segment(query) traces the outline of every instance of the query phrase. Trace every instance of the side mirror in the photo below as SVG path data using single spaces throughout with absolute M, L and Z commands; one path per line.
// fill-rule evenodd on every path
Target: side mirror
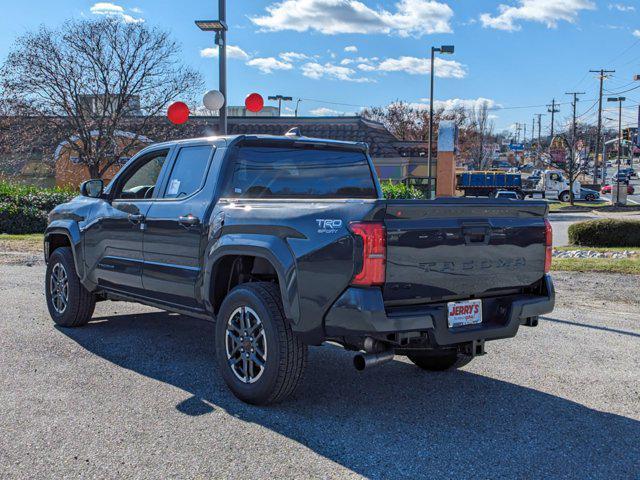
M 80 188 L 80 192 L 82 196 L 93 198 L 100 198 L 103 192 L 104 186 L 103 180 L 99 179 L 92 179 L 86 181 L 81 184 Z

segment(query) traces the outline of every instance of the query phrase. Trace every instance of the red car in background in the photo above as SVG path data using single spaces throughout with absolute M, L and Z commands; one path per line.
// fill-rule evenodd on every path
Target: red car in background
M 602 187 L 601 192 L 603 194 L 611 194 L 612 189 L 612 185 L 606 185 Z M 633 195 L 635 191 L 633 185 L 629 184 L 627 184 L 627 194 L 629 195 Z

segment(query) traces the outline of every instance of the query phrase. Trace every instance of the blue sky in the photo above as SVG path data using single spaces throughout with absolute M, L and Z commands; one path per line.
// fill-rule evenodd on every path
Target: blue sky
M 420 104 L 428 101 L 428 56 L 431 45 L 454 44 L 457 52 L 451 56 L 442 56 L 436 67 L 436 100 L 450 105 L 488 99 L 494 107 L 496 129 L 510 128 L 515 122 L 526 123 L 529 132 L 534 113 L 544 113 L 552 98 L 561 103 L 556 126 L 562 125 L 570 113 L 569 97 L 563 93 L 575 90 L 586 92 L 578 108 L 583 120 L 592 121 L 596 113 L 597 78 L 587 70 L 600 67 L 617 70 L 604 84 L 611 93 L 633 88 L 633 74 L 640 74 L 640 1 L 552 0 L 456 0 L 254 0 L 248 1 L 228 0 L 228 44 L 233 47 L 229 64 L 229 104 L 241 106 L 247 93 L 280 94 L 301 98 L 300 115 L 341 114 L 355 112 L 364 106 L 381 105 L 397 100 Z M 142 21 L 170 30 L 183 46 L 185 62 L 203 72 L 208 89 L 217 87 L 217 60 L 210 57 L 213 37 L 196 29 L 194 19 L 218 17 L 216 1 L 115 0 L 111 2 L 72 0 L 6 1 L 0 19 L 0 59 L 4 58 L 16 36 L 43 23 L 53 27 L 70 18 L 116 15 L 127 21 Z M 636 125 L 640 90 L 628 91 L 624 122 Z M 543 130 L 548 130 L 549 116 L 543 118 Z M 612 110 L 605 117 L 617 117 Z

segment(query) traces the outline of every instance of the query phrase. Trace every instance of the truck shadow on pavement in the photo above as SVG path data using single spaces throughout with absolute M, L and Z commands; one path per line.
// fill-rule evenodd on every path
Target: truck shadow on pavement
M 173 314 L 155 312 L 98 318 L 83 329 L 59 329 L 84 348 L 119 366 L 182 389 L 192 397 L 175 406 L 179 412 L 206 420 L 208 413 L 219 408 L 242 420 L 260 425 L 303 445 L 320 455 L 368 478 L 431 477 L 533 478 L 542 476 L 556 478 L 636 478 L 640 454 L 640 422 L 618 415 L 597 411 L 570 400 L 463 370 L 443 373 L 426 373 L 404 361 L 398 361 L 361 373 L 352 369 L 352 354 L 333 347 L 310 348 L 307 374 L 295 396 L 284 403 L 268 407 L 255 407 L 244 404 L 233 397 L 216 371 L 213 343 L 213 324 Z

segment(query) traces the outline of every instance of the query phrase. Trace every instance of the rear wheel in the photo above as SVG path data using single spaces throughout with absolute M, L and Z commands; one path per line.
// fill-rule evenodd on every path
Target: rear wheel
M 279 288 L 275 284 L 264 282 L 256 282 L 238 285 L 226 297 L 217 316 L 215 345 L 218 367 L 227 385 L 238 398 L 248 403 L 259 405 L 274 403 L 283 400 L 293 392 L 301 380 L 306 363 L 307 348 L 294 334 L 288 321 L 284 315 Z
M 563 191 L 559 196 L 559 200 L 562 202 L 566 203 L 570 202 L 570 193 L 567 191 Z
M 47 304 L 50 315 L 56 324 L 65 327 L 76 327 L 85 325 L 92 317 L 95 308 L 96 298 L 81 284 L 76 272 L 72 250 L 68 247 L 62 247 L 55 250 L 49 258 L 46 274 L 45 289 Z
M 472 360 L 471 356 L 459 353 L 455 350 L 449 350 L 440 352 L 436 351 L 421 352 L 411 353 L 407 355 L 408 357 L 414 364 L 422 369 L 430 371 L 441 371 L 453 368 L 459 368 L 467 364 Z

